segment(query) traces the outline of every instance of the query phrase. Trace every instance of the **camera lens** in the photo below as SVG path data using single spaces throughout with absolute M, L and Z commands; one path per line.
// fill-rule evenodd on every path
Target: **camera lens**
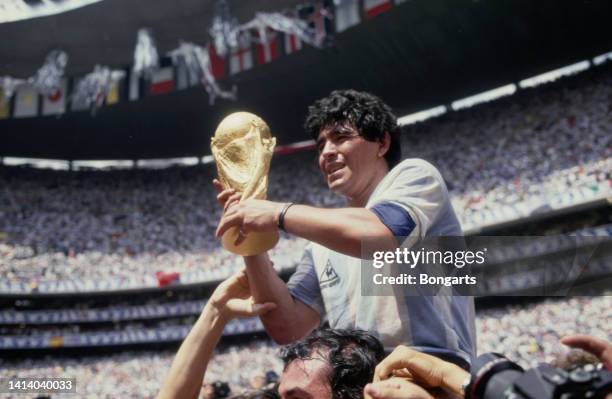
M 496 399 L 504 397 L 503 393 L 523 373 L 523 369 L 518 365 L 509 360 L 502 355 L 494 353 L 487 353 L 478 357 L 474 362 L 472 366 L 472 383 L 470 384 L 468 397 L 475 399 Z
M 487 384 L 484 390 L 483 399 L 498 399 L 504 397 L 504 393 L 513 383 L 517 379 L 523 374 L 523 372 L 512 369 L 508 370 L 505 370 L 497 373 L 489 379 Z
M 591 373 L 590 373 L 585 370 L 581 368 L 573 370 L 569 374 L 569 379 L 574 382 L 577 383 L 584 383 L 589 382 L 592 378 L 592 377 Z

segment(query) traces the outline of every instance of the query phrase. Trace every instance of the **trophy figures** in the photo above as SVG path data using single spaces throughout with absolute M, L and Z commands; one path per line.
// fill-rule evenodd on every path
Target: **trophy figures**
M 233 188 L 242 194 L 241 200 L 252 198 L 257 199 L 266 199 L 268 184 L 268 172 L 276 140 L 271 134 L 268 125 L 260 118 L 253 114 L 245 112 L 235 112 L 224 118 L 218 126 L 214 136 L 211 140 L 211 148 L 216 164 L 219 179 L 225 188 Z M 274 247 L 278 241 L 279 236 L 277 231 L 269 232 L 254 232 L 242 233 L 239 228 L 234 227 L 229 229 L 222 236 L 222 246 L 229 251 L 242 256 L 248 256 L 262 253 Z M 237 247 L 234 243 L 241 234 L 245 238 Z

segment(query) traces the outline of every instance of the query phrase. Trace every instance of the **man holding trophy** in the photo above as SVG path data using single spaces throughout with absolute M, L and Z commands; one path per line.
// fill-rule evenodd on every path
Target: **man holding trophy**
M 330 190 L 346 198 L 347 207 L 330 209 L 266 200 L 267 173 L 275 141 L 265 123 L 255 115 L 244 113 L 232 114 L 221 123 L 211 143 L 220 178 L 214 182 L 219 193 L 218 198 L 225 210 L 216 232 L 226 249 L 243 256 L 253 298 L 257 303 L 274 302 L 278 308 L 260 317 L 268 333 L 277 342 L 283 344 L 298 340 L 326 321 L 333 328 L 362 329 L 376 334 L 388 350 L 402 344 L 467 367 L 475 353 L 474 305 L 472 297 L 454 296 L 408 296 L 399 291 L 395 296 L 362 296 L 360 290 L 362 245 L 364 238 L 373 237 L 391 247 L 399 245 L 397 237 L 406 237 L 410 244 L 431 236 L 462 236 L 462 231 L 450 202 L 445 184 L 438 171 L 430 164 L 420 159 L 401 160 L 398 125 L 391 109 L 376 96 L 352 90 L 339 90 L 315 102 L 309 109 L 304 127 L 316 141 L 319 167 Z M 286 285 L 277 275 L 266 253 L 277 242 L 279 229 L 310 241 L 295 272 Z

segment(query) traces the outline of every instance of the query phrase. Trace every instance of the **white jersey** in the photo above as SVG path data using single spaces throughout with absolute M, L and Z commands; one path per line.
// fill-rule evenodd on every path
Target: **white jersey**
M 344 255 L 312 242 L 307 247 L 300 263 L 288 284 L 291 294 L 296 298 L 317 311 L 332 328 L 362 329 L 376 334 L 388 350 L 400 344 L 409 345 L 416 349 L 431 353 L 459 357 L 469 363 L 475 354 L 475 320 L 473 298 L 458 296 L 410 296 L 406 295 L 386 296 L 361 296 L 361 259 Z M 397 236 L 408 237 L 403 245 L 409 247 L 421 238 L 436 236 L 462 236 L 461 228 L 450 202 L 445 184 L 438 171 L 429 163 L 420 159 L 406 159 L 386 175 L 373 192 L 366 206 Z

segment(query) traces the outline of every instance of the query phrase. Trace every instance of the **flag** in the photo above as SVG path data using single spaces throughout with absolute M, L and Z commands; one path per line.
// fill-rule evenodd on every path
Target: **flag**
M 127 73 L 126 77 L 128 85 L 128 100 L 133 101 L 138 100 L 142 95 L 143 79 L 130 68 L 128 75 Z
M 391 0 L 364 0 L 364 10 L 366 18 L 370 18 L 390 10 L 392 6 Z
M 5 96 L 3 91 L 1 89 L 0 92 L 0 119 L 6 119 L 10 117 L 10 103 L 9 99 Z
M 181 90 L 190 87 L 191 85 L 189 81 L 189 71 L 186 64 L 185 59 L 181 56 L 177 56 L 175 63 L 176 84 L 177 90 Z
M 66 109 L 66 99 L 68 82 L 65 78 L 60 81 L 60 86 L 54 90 L 51 94 L 43 98 L 42 115 L 54 115 L 63 114 Z
M 316 1 L 316 3 L 298 7 L 298 14 L 300 18 L 308 23 L 310 27 L 314 30 L 317 43 L 323 43 L 327 35 L 331 35 L 333 32 L 333 27 L 331 23 L 330 16 L 328 9 L 328 1 Z
M 360 19 L 359 4 L 358 0 L 341 0 L 339 4 L 335 8 L 335 16 L 336 32 L 339 33 L 359 23 Z
M 15 96 L 15 100 L 14 111 L 13 116 L 16 118 L 33 117 L 38 115 L 39 95 L 37 91 L 33 86 L 29 85 L 21 85 L 16 91 Z
M 266 29 L 264 38 L 260 37 L 261 31 L 256 31 L 257 52 L 257 56 L 258 64 L 263 64 L 268 63 L 277 58 L 279 54 L 278 36 L 276 32 L 271 29 Z
M 110 105 L 114 104 L 118 102 L 120 98 L 120 83 L 121 82 L 117 81 L 113 83 L 112 83 L 107 94 L 106 99 L 106 105 Z
M 225 76 L 226 73 L 225 60 L 222 56 L 218 55 L 214 46 L 214 45 L 209 43 L 208 47 L 210 66 L 210 71 L 213 76 L 217 80 Z
M 171 65 L 167 67 L 162 67 L 153 72 L 150 88 L 150 94 L 155 95 L 166 93 L 170 92 L 174 90 L 174 69 Z
M 176 58 L 175 65 L 176 86 L 179 90 L 188 88 L 189 87 L 197 85 L 199 81 L 199 78 L 196 71 L 193 70 L 188 67 L 184 57 L 180 56 Z
M 120 78 L 122 79 L 116 81 L 112 83 L 110 87 L 105 100 L 106 104 L 107 105 L 111 105 L 116 103 L 120 101 L 121 99 L 122 88 L 123 84 L 124 78 Z
M 302 48 L 302 44 L 298 36 L 293 34 L 289 34 L 285 33 L 284 36 L 284 54 L 290 54 L 296 52 Z M 289 11 L 284 14 L 290 18 L 298 18 L 297 12 L 293 11 Z
M 130 91 L 131 72 L 132 65 L 127 65 L 122 68 L 123 76 L 118 79 L 111 84 L 106 95 L 104 101 L 106 105 L 112 105 L 122 101 L 129 99 Z
M 155 273 L 158 283 L 158 287 L 160 287 L 161 288 L 176 282 L 178 283 L 180 280 L 180 273 L 178 272 L 163 272 L 159 271 Z
M 230 73 L 234 74 L 245 71 L 253 67 L 253 56 L 251 47 L 250 34 L 248 31 L 239 34 L 238 41 L 238 47 L 233 49 L 232 50 L 230 58 Z
M 79 78 L 74 80 L 74 89 L 73 89 L 70 103 L 70 110 L 73 111 L 78 111 L 89 110 L 90 106 L 83 97 L 80 100 L 76 98 L 75 94 L 79 84 L 83 78 Z

